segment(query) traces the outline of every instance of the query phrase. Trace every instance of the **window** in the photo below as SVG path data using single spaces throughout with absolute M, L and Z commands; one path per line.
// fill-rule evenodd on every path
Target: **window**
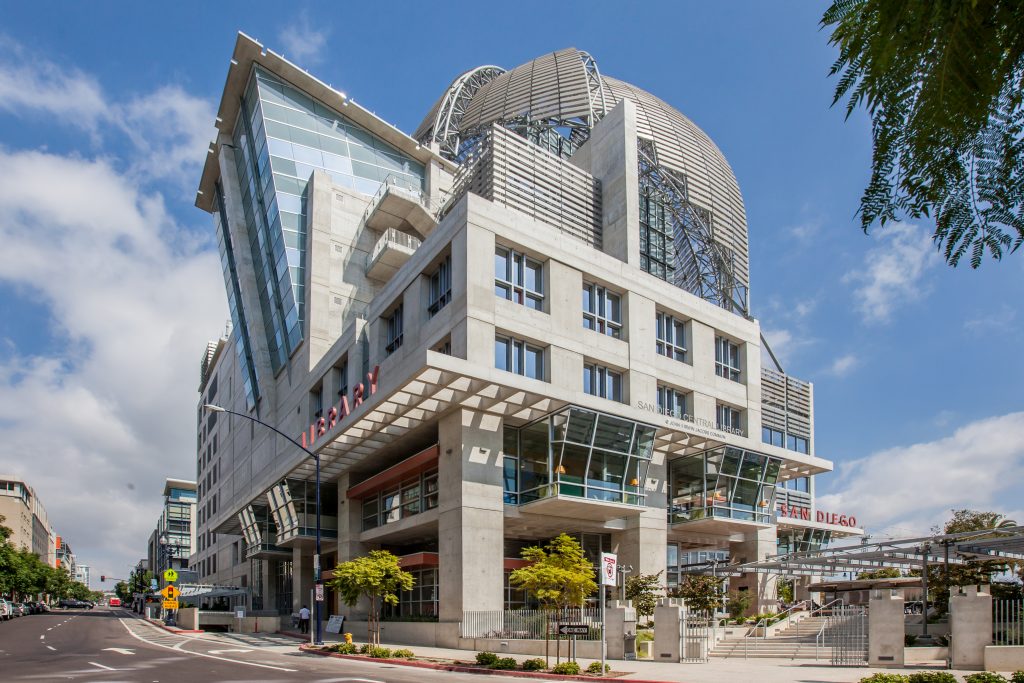
M 717 429 L 724 431 L 733 431 L 738 432 L 741 430 L 740 417 L 740 411 L 728 405 L 720 404 L 716 408 L 717 422 Z
M 679 361 L 686 362 L 685 333 L 685 322 L 665 313 L 656 313 L 656 349 L 657 353 Z
M 585 393 L 617 401 L 622 401 L 622 374 L 605 367 L 591 364 L 585 364 L 583 374 L 583 385 Z
M 393 312 L 390 316 L 386 317 L 386 341 L 385 350 L 387 355 L 391 355 L 395 351 L 402 345 L 403 339 L 403 306 L 401 303 Z
M 402 481 L 396 487 L 381 493 L 372 494 L 362 501 L 362 530 L 367 530 L 381 526 L 436 508 L 438 504 L 438 471 L 433 469 Z
M 767 427 L 762 427 L 762 442 L 781 447 L 804 454 L 809 454 L 809 441 L 807 438 L 785 433 L 780 430 Z
M 541 263 L 513 250 L 498 246 L 495 251 L 495 295 L 536 310 L 542 310 L 544 294 L 543 279 L 543 268 Z
M 665 206 L 654 197 L 651 188 L 642 188 L 640 199 L 640 269 L 664 280 L 670 280 L 674 270 L 674 245 L 671 233 L 670 218 L 667 214 Z
M 497 336 L 495 340 L 495 368 L 536 379 L 544 380 L 544 350 L 514 338 Z
M 451 301 L 451 258 L 449 254 L 438 267 L 436 271 L 430 276 L 428 291 L 428 313 L 432 316 Z
M 741 373 L 739 346 L 726 338 L 719 336 L 716 339 L 716 375 L 735 381 L 740 381 L 740 371 Z
M 780 447 L 784 447 L 784 442 L 785 434 L 783 431 L 766 427 L 762 427 L 762 439 L 763 443 L 769 444 Z
M 679 418 L 688 413 L 687 408 L 687 397 L 685 393 L 668 386 L 658 386 L 657 391 L 657 403 L 659 411 L 663 414 Z
M 621 300 L 619 295 L 611 292 L 602 286 L 584 283 L 582 291 L 583 327 L 588 329 L 617 338 L 621 338 Z
M 322 384 L 315 388 L 311 393 L 311 411 L 314 418 L 319 418 L 323 416 L 323 387 Z
M 334 367 L 334 375 L 337 388 L 338 386 L 337 395 L 340 398 L 348 395 L 348 371 L 347 358 Z
M 808 439 L 796 436 L 791 434 L 787 436 L 787 443 L 786 447 L 791 450 L 804 454 L 808 454 Z

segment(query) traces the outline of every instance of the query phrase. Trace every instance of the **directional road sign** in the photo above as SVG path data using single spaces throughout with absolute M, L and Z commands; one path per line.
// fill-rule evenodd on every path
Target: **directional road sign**
M 169 610 L 177 610 L 179 607 L 179 602 L 176 600 L 164 600 L 162 604 L 163 608 Z
M 173 569 L 168 569 L 163 572 L 163 579 L 169 583 L 173 583 L 177 581 L 178 577 L 178 573 Z
M 172 585 L 168 585 L 160 592 L 166 600 L 177 600 L 181 593 L 180 589 Z
M 558 628 L 559 634 L 564 635 L 588 635 L 590 628 L 587 624 L 560 624 Z

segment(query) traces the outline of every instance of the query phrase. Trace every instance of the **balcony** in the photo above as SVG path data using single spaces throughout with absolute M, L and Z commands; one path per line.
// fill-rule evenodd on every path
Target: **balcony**
M 436 217 L 431 209 L 429 198 L 424 196 L 420 190 L 408 187 L 393 176 L 388 176 L 383 183 L 364 213 L 364 224 L 371 229 L 380 230 L 395 228 L 412 231 L 425 238 L 433 230 L 437 223 Z
M 400 267 L 406 263 L 409 259 L 422 244 L 421 240 L 409 234 L 389 227 L 384 232 L 374 246 L 367 261 L 366 270 L 367 277 L 383 282 L 388 281 Z

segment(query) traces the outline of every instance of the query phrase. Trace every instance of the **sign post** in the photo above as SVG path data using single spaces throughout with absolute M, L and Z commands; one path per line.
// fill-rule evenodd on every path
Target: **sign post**
M 601 553 L 600 570 L 601 574 L 599 583 L 600 587 L 601 641 L 601 675 L 604 675 L 606 664 L 607 638 L 605 610 L 605 590 L 607 586 L 615 587 L 618 572 L 617 559 L 617 555 L 609 553 Z

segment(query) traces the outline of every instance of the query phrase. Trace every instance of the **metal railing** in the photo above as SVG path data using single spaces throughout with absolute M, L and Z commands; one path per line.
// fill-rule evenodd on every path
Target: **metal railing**
M 795 611 L 806 606 L 807 601 L 800 601 L 783 611 L 777 614 L 762 618 L 756 622 L 749 632 L 744 637 L 744 658 L 748 658 L 749 650 L 748 645 L 751 641 L 762 640 L 767 640 L 769 626 L 773 626 L 790 619 Z M 795 622 L 798 626 L 800 622 Z
M 467 638 L 538 639 L 549 637 L 557 637 L 559 626 L 565 624 L 584 624 L 588 626 L 588 634 L 576 636 L 578 640 L 600 640 L 601 628 L 600 610 L 595 608 L 561 610 L 559 611 L 535 610 L 504 610 L 464 611 L 460 627 L 460 637 Z
M 388 191 L 392 188 L 396 188 L 415 196 L 422 205 L 430 212 L 431 204 L 429 197 L 422 190 L 410 186 L 409 182 L 403 177 L 397 176 L 393 174 L 389 174 L 382 182 L 378 190 L 371 199 L 364 212 L 363 219 L 364 224 Z
M 1011 600 L 993 600 L 993 644 L 1003 646 L 1019 646 L 1024 645 L 1024 600 Z
M 402 232 L 394 228 L 388 228 L 376 242 L 371 252 L 368 264 L 372 264 L 386 247 L 388 243 L 392 243 L 401 246 L 405 247 L 413 251 L 417 250 L 422 244 L 421 240 L 407 233 Z
M 821 649 L 828 648 L 831 664 L 835 666 L 862 665 L 867 663 L 867 614 L 862 607 L 846 606 L 841 599 L 817 609 L 819 613 L 829 609 L 828 620 L 822 625 L 815 638 L 815 660 L 819 661 Z M 829 608 L 837 602 L 838 606 Z

